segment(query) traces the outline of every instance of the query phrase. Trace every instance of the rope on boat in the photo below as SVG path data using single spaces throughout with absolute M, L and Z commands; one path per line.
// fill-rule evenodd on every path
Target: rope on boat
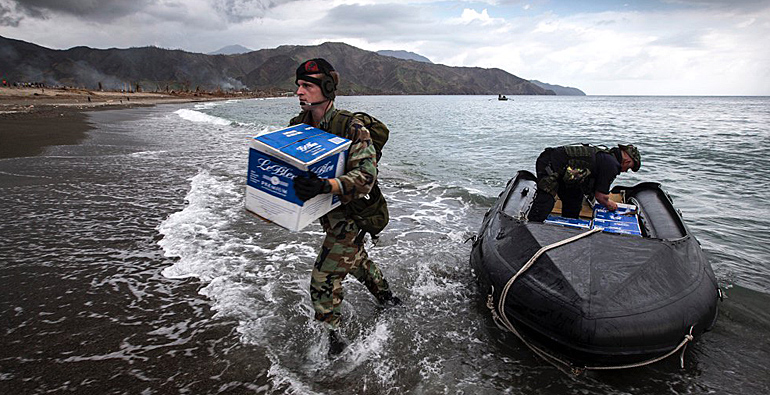
M 682 352 L 680 356 L 680 364 L 681 368 L 684 368 L 684 354 L 688 343 L 694 339 L 692 332 L 695 326 L 691 326 L 688 334 L 686 334 L 678 346 L 669 352 L 662 356 L 637 363 L 625 365 L 613 366 L 604 366 L 588 367 L 582 368 L 588 370 L 604 370 L 619 369 L 634 368 L 643 366 L 657 362 L 671 356 L 682 348 Z
M 614 370 L 640 367 L 654 363 L 669 357 L 681 349 L 680 362 L 681 367 L 684 368 L 684 354 L 687 344 L 693 340 L 693 326 L 690 327 L 689 333 L 685 335 L 683 340 L 672 350 L 664 355 L 644 361 L 632 364 L 612 366 L 596 366 L 576 367 L 569 363 L 528 342 L 518 331 L 508 319 L 505 313 L 505 302 L 509 291 L 514 282 L 527 270 L 531 267 L 540 256 L 547 251 L 570 243 L 580 239 L 602 231 L 602 228 L 595 228 L 588 231 L 540 248 L 516 274 L 512 276 L 506 284 L 501 293 L 497 308 L 494 307 L 494 286 L 487 300 L 487 306 L 492 313 L 493 319 L 497 325 L 512 332 L 516 336 L 537 355 L 544 359 L 563 372 L 578 375 L 587 370 Z

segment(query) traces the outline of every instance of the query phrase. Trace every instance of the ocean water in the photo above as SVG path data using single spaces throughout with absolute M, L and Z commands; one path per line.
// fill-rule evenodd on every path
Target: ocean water
M 299 110 L 294 98 L 228 101 L 91 113 L 94 129 L 81 145 L 51 147 L 40 157 L 0 159 L 0 323 L 0 393 L 170 393 L 423 394 L 446 393 L 609 394 L 707 393 L 762 394 L 770 392 L 770 257 L 769 159 L 764 149 L 770 142 L 770 98 L 747 97 L 516 97 L 506 103 L 484 96 L 339 97 L 337 107 L 372 113 L 390 126 L 391 134 L 380 165 L 380 182 L 390 205 L 391 222 L 377 247 L 368 250 L 405 304 L 399 309 L 382 309 L 355 279 L 345 280 L 344 331 L 352 345 L 338 358 L 328 359 L 325 332 L 313 321 L 309 298 L 309 274 L 324 234 L 317 223 L 296 234 L 255 219 L 243 209 L 248 141 L 252 135 L 281 128 Z M 598 144 L 635 143 L 644 155 L 641 172 L 620 174 L 614 184 L 629 185 L 651 180 L 662 184 L 707 254 L 725 295 L 716 327 L 687 347 L 684 370 L 676 357 L 648 367 L 570 377 L 539 359 L 514 337 L 495 326 L 469 267 L 470 238 L 477 231 L 485 212 L 518 169 L 533 170 L 536 157 L 544 147 L 581 142 Z

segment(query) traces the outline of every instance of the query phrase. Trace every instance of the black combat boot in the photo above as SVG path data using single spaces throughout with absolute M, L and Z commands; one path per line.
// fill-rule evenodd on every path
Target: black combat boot
M 348 343 L 338 334 L 336 330 L 329 330 L 329 355 L 334 356 L 338 355 L 343 352 L 348 345 Z
M 402 305 L 402 301 L 398 297 L 393 295 L 391 291 L 388 290 L 380 293 L 377 298 L 380 304 L 386 307 L 393 307 L 397 306 Z

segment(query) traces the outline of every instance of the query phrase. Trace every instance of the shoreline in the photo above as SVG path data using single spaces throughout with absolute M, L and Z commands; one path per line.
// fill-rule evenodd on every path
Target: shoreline
M 126 109 L 164 104 L 202 102 L 263 97 L 257 94 L 242 95 L 228 94 L 187 93 L 179 94 L 108 92 L 98 92 L 76 89 L 28 88 L 14 88 L 0 87 L 0 159 L 37 156 L 43 153 L 47 147 L 57 145 L 75 145 L 84 140 L 93 127 L 88 120 L 87 112 L 93 111 Z

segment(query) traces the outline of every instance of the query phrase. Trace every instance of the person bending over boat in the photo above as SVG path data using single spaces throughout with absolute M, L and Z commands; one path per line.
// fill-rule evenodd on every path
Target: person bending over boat
M 393 295 L 379 267 L 369 257 L 364 247 L 363 239 L 367 228 L 366 219 L 357 213 L 355 207 L 359 207 L 362 199 L 382 202 L 375 212 L 387 209 L 383 198 L 379 199 L 374 195 L 380 192 L 376 184 L 377 176 L 378 144 L 364 123 L 358 116 L 334 109 L 334 103 L 339 76 L 328 61 L 318 58 L 304 61 L 296 71 L 297 94 L 302 112 L 290 121 L 290 125 L 305 123 L 342 137 L 352 140 L 345 166 L 345 174 L 333 179 L 323 179 L 313 175 L 294 178 L 294 189 L 301 200 L 306 201 L 322 193 L 332 193 L 340 196 L 341 205 L 319 219 L 326 235 L 312 272 L 310 286 L 311 301 L 315 312 L 315 319 L 326 324 L 329 330 L 330 354 L 339 354 L 347 345 L 337 332 L 340 323 L 343 297 L 342 280 L 350 273 L 369 290 L 382 305 L 389 306 L 401 305 L 401 300 Z
M 562 202 L 562 217 L 578 218 L 582 205 L 584 195 L 593 196 L 598 202 L 611 211 L 617 210 L 617 204 L 609 199 L 610 186 L 618 174 L 629 170 L 638 171 L 641 164 L 641 158 L 638 149 L 632 145 L 619 145 L 610 149 L 584 144 L 545 148 L 536 161 L 537 193 L 528 216 L 529 221 L 541 222 L 546 219 L 554 206 L 557 194 Z

